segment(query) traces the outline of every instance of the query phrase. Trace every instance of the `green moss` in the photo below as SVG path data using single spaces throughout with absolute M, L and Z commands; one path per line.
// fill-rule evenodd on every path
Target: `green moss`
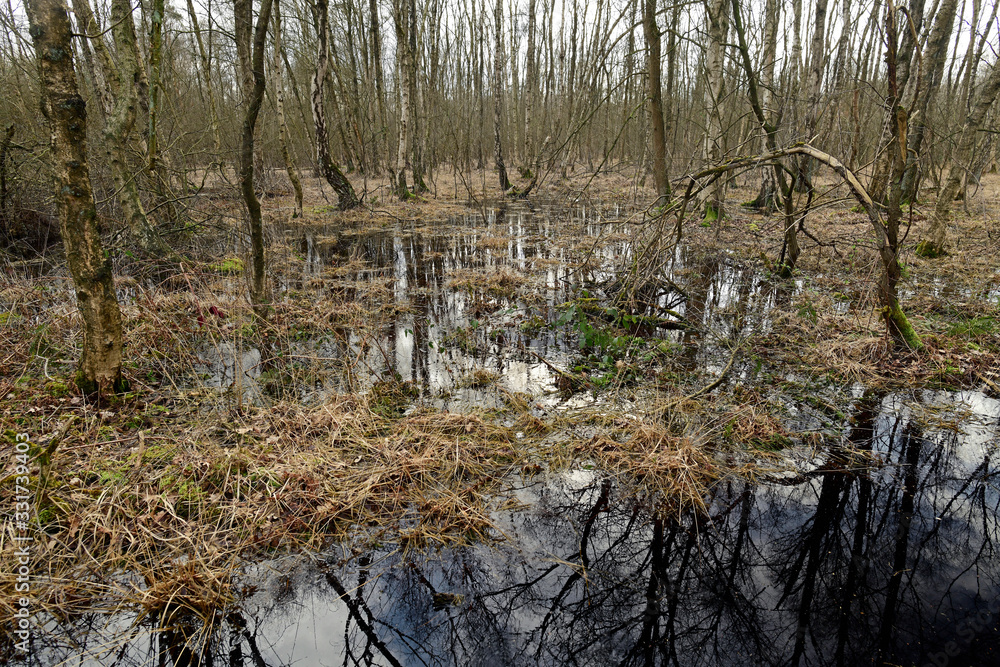
M 991 317 L 976 317 L 951 325 L 948 331 L 948 335 L 974 338 L 997 335 L 1000 326 L 995 318 Z
M 142 454 L 142 459 L 143 463 L 149 463 L 157 467 L 161 467 L 172 461 L 176 455 L 178 449 L 173 445 L 149 445 Z
M 52 381 L 46 384 L 46 389 L 52 396 L 57 398 L 66 396 L 71 393 L 71 389 L 66 383 L 58 381 Z
M 398 377 L 376 383 L 372 386 L 370 408 L 372 412 L 386 418 L 392 419 L 401 417 L 411 401 L 419 396 L 419 389 L 413 382 L 404 382 Z
M 779 451 L 791 446 L 792 442 L 790 438 L 782 434 L 774 433 L 765 439 L 754 439 L 749 442 L 753 448 L 763 451 Z
M 914 252 L 919 256 L 931 259 L 942 257 L 948 254 L 944 248 L 928 240 L 924 240 L 917 244 Z
M 915 331 L 900 307 L 896 304 L 892 308 L 887 307 L 882 310 L 891 334 L 896 341 L 904 343 L 910 350 L 920 350 L 923 346 L 922 341 Z
M 226 275 L 239 275 L 243 273 L 245 269 L 245 264 L 240 258 L 226 258 L 220 262 L 209 265 L 209 269 L 214 272 Z

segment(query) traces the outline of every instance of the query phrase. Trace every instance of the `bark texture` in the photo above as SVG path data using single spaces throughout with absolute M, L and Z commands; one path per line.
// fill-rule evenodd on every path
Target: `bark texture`
M 275 104 L 279 127 L 279 141 L 286 172 L 293 187 L 295 201 L 292 218 L 301 218 L 303 214 L 303 191 L 300 179 L 289 149 L 288 130 L 284 108 L 283 61 L 281 54 L 282 50 L 282 29 L 280 9 L 280 4 L 278 0 L 273 0 L 273 8 L 274 52 L 273 67 L 275 82 Z
M 502 24 L 502 0 L 494 0 L 494 20 L 496 34 L 493 85 L 494 111 L 494 152 L 496 165 L 501 192 L 504 196 L 513 187 L 509 180 L 504 160 L 501 132 L 503 120 L 503 83 L 505 79 L 505 63 Z
M 327 80 L 330 60 L 328 0 L 316 0 L 311 6 L 317 38 L 317 61 L 312 83 L 311 96 L 312 111 L 315 130 L 315 140 L 318 168 L 323 177 L 338 195 L 338 207 L 342 210 L 349 210 L 359 206 L 360 202 L 351 184 L 334 162 L 330 150 L 324 99 L 324 85 Z
M 990 109 L 1000 93 L 1000 62 L 993 65 L 991 72 L 980 88 L 976 102 L 968 114 L 961 130 L 947 178 L 939 191 L 927 238 L 918 245 L 918 252 L 923 255 L 933 257 L 946 253 L 947 237 L 947 225 L 950 217 L 952 204 L 962 187 L 963 179 L 976 147 L 978 136 L 983 127 Z
M 394 172 L 396 195 L 402 199 L 410 198 L 410 192 L 407 184 L 406 171 L 410 166 L 409 158 L 410 154 L 407 150 L 409 139 L 412 101 L 411 96 L 412 85 L 410 80 L 413 74 L 409 64 L 409 41 L 407 37 L 409 6 L 407 0 L 395 0 L 393 4 L 393 20 L 396 38 L 396 59 L 399 87 L 400 104 L 398 128 L 398 140 Z
M 110 168 L 125 220 L 135 240 L 146 254 L 156 257 L 173 257 L 173 253 L 153 226 L 143 204 L 137 180 L 138 173 L 131 168 L 128 159 L 129 140 L 135 127 L 140 95 L 147 87 L 140 59 L 131 7 L 128 0 L 111 0 L 111 34 L 115 48 L 115 58 L 111 55 L 96 24 L 88 0 L 77 0 L 74 4 L 79 21 L 86 27 L 104 75 L 97 79 L 102 87 L 98 97 L 108 106 L 102 108 L 105 119 L 102 135 L 102 146 Z
M 86 105 L 78 90 L 73 61 L 70 24 L 66 7 L 62 0 L 29 0 L 26 5 L 37 60 L 42 93 L 42 110 L 50 124 L 52 159 L 55 169 L 55 187 L 62 235 L 68 266 L 73 279 L 83 324 L 83 342 L 76 380 L 78 386 L 87 393 L 117 391 L 126 388 L 121 373 L 123 341 L 121 315 L 114 288 L 111 264 L 102 247 L 87 162 Z
M 706 80 L 707 84 L 705 98 L 707 117 L 707 128 L 705 138 L 705 159 L 710 164 L 717 164 L 721 162 L 725 153 L 724 146 L 724 134 L 722 124 L 722 103 L 725 91 L 724 62 L 726 41 L 729 30 L 729 0 L 708 0 L 705 6 L 706 12 L 707 32 L 709 41 L 705 59 Z M 705 205 L 705 218 L 711 220 L 722 220 L 725 215 L 725 178 L 720 178 L 716 182 L 709 199 Z
M 653 169 L 658 205 L 670 199 L 671 194 L 666 162 L 666 136 L 662 93 L 661 70 L 661 35 L 656 19 L 656 0 L 643 0 L 643 31 L 647 46 L 647 108 L 650 126 L 650 138 L 653 161 Z
M 248 101 L 242 125 L 240 159 L 240 187 L 248 213 L 248 220 L 251 242 L 251 279 L 250 292 L 251 302 L 258 316 L 263 316 L 269 297 L 266 282 L 265 255 L 261 207 L 254 188 L 254 167 L 253 160 L 256 124 L 264 96 L 265 88 L 264 59 L 267 31 L 273 0 L 263 0 L 253 34 L 253 42 L 245 48 L 250 54 L 250 71 L 242 73 L 245 80 L 253 83 L 247 89 Z

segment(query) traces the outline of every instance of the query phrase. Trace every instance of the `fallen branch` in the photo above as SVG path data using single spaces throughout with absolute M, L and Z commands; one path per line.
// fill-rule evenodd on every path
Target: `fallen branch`
M 710 392 L 720 386 L 732 368 L 740 348 L 738 344 L 734 348 L 727 364 L 717 378 L 710 384 L 690 394 L 677 399 L 669 403 L 661 410 L 664 415 L 677 406 L 689 400 L 692 400 Z

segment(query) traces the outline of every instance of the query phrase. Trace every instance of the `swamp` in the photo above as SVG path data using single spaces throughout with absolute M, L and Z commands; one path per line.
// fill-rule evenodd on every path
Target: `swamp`
M 235 0 L 231 3 L 93 0 L 29 0 L 0 8 L 0 383 L 0 664 L 30 667 L 741 665 L 990 666 L 1000 664 L 1000 238 L 998 2 L 878 3 L 714 0 L 670 4 L 656 0 L 371 0 Z
M 758 256 L 780 227 L 777 218 L 740 213 L 718 233 L 699 226 L 676 249 L 662 293 L 646 296 L 646 308 L 627 310 L 615 284 L 636 254 L 635 210 L 623 203 L 536 204 L 523 202 L 444 211 L 437 221 L 410 217 L 421 205 L 345 220 L 319 206 L 299 221 L 273 224 L 277 292 L 266 325 L 248 309 L 236 236 L 221 233 L 198 250 L 203 260 L 181 275 L 121 271 L 119 288 L 129 343 L 129 393 L 92 403 L 59 379 L 74 344 L 71 285 L 53 260 L 9 263 L 3 290 L 7 347 L 3 417 L 39 450 L 38 537 L 31 551 L 39 604 L 34 664 L 327 664 L 333 654 L 352 664 L 859 664 L 874 655 L 914 665 L 955 642 L 965 664 L 988 664 L 996 654 L 1000 559 L 996 558 L 1000 405 L 997 389 L 999 272 L 988 263 L 908 257 L 904 302 L 925 344 L 921 351 L 893 351 L 874 308 L 867 251 L 841 242 L 866 223 L 860 214 L 836 209 L 823 227 L 831 249 L 816 248 L 792 282 L 777 277 Z M 1000 249 L 996 226 L 970 225 L 962 238 L 977 257 Z

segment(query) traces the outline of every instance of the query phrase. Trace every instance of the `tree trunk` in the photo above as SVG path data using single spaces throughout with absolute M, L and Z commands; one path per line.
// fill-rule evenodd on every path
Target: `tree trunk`
M 523 95 L 524 99 L 524 167 L 526 176 L 530 176 L 534 163 L 533 146 L 531 126 L 538 86 L 538 79 L 536 53 L 536 20 L 535 16 L 536 8 L 536 0 L 529 0 L 529 5 L 527 17 L 528 24 L 527 31 L 526 76 Z
M 411 105 L 415 102 L 410 97 L 412 88 L 409 78 L 414 74 L 409 65 L 409 40 L 406 35 L 410 24 L 408 20 L 409 5 L 407 0 L 395 0 L 393 4 L 393 16 L 396 38 L 397 83 L 400 99 L 398 140 L 395 164 L 395 190 L 398 197 L 405 200 L 411 196 L 406 179 L 406 171 L 410 166 L 410 154 L 407 149 L 410 138 Z
M 821 108 L 823 75 L 826 64 L 826 28 L 827 0 L 816 0 L 814 7 L 814 30 L 810 47 L 810 63 L 807 75 L 808 101 L 806 113 L 805 132 L 805 141 L 815 143 Z M 800 185 L 806 190 L 812 191 L 812 160 L 805 160 L 798 168 Z
M 951 37 L 958 4 L 958 0 L 942 0 L 935 19 L 934 25 L 923 56 L 924 82 L 917 94 L 914 111 L 910 120 L 910 128 L 902 187 L 903 201 L 914 201 L 917 197 L 917 187 L 919 171 L 919 160 L 928 126 L 928 117 L 932 101 L 941 85 L 947 54 L 947 48 Z
M 300 178 L 291 156 L 288 144 L 288 131 L 284 108 L 283 61 L 281 56 L 282 44 L 282 30 L 279 0 L 272 0 L 273 4 L 274 56 L 275 99 L 279 128 L 279 139 L 281 151 L 287 174 L 293 187 L 295 200 L 292 218 L 301 218 L 303 214 L 303 192 Z
M 417 193 L 424 193 L 429 191 L 425 181 L 425 172 L 423 142 L 420 123 L 420 111 L 422 107 L 418 85 L 418 71 L 420 56 L 420 51 L 418 47 L 418 35 L 420 26 L 416 9 L 415 0 L 408 0 L 409 4 L 408 16 L 409 24 L 407 56 L 407 66 L 409 70 L 407 82 L 410 88 L 409 94 L 410 102 L 410 136 L 412 159 L 413 190 Z
M 779 5 L 778 0 L 766 0 L 764 14 L 764 39 L 761 66 L 761 79 L 762 89 L 760 93 L 760 103 L 765 114 L 770 106 L 777 84 L 775 77 L 775 71 L 777 56 L 777 36 L 780 20 Z M 739 9 L 734 7 L 734 15 Z
M 72 56 L 71 29 L 66 6 L 62 0 L 27 0 L 26 7 L 36 54 L 42 93 L 42 110 L 51 127 L 52 161 L 55 167 L 55 192 L 67 262 L 74 284 L 83 323 L 83 345 L 76 378 L 77 385 L 86 393 L 121 391 L 126 388 L 121 372 L 123 341 L 121 315 L 114 288 L 111 262 L 102 247 L 88 169 L 86 145 L 86 105 L 78 91 Z
M 369 0 L 370 22 L 369 27 L 369 38 L 372 57 L 372 68 L 374 75 L 376 106 L 375 135 L 375 156 L 381 155 L 383 147 L 389 146 L 386 139 L 387 129 L 387 123 L 385 105 L 385 91 L 382 57 L 382 51 L 380 27 L 380 19 L 377 0 Z M 378 162 L 374 161 L 375 169 L 379 171 Z
M 505 196 L 512 186 L 509 180 L 504 161 L 501 134 L 503 118 L 503 84 L 505 80 L 504 55 L 502 23 L 502 0 L 494 0 L 495 42 L 494 75 L 493 80 L 495 157 L 501 196 Z
M 82 14 L 83 25 L 88 26 L 101 67 L 105 70 L 103 80 L 110 81 L 111 89 L 103 92 L 101 98 L 111 103 L 102 134 L 102 144 L 112 175 L 126 221 L 133 236 L 145 253 L 155 257 L 172 257 L 173 253 L 160 236 L 149 219 L 142 203 L 136 177 L 128 163 L 128 142 L 136 122 L 138 97 L 143 78 L 131 8 L 128 0 L 111 0 L 111 32 L 116 48 L 117 62 L 112 59 L 94 20 L 87 0 L 82 0 L 75 5 Z
M 1000 92 L 1000 64 L 994 63 L 988 78 L 981 86 L 978 96 L 962 127 L 947 178 L 939 191 L 927 238 L 918 245 L 917 252 L 923 256 L 934 257 L 945 254 L 947 241 L 947 224 L 950 217 L 951 207 L 956 195 L 960 192 L 967 163 L 971 161 L 978 137 L 991 107 Z
M 705 61 L 707 84 L 705 96 L 705 103 L 708 122 L 705 137 L 704 156 L 708 164 L 719 164 L 723 161 L 725 139 L 722 126 L 722 104 L 724 93 L 724 60 L 726 40 L 729 30 L 729 0 L 711 0 L 705 5 L 706 13 L 707 31 L 709 40 Z M 705 206 L 705 218 L 709 220 L 717 220 L 721 222 L 725 215 L 725 178 L 719 178 Z
M 921 348 L 921 343 L 899 306 L 897 286 L 900 278 L 898 230 L 902 216 L 901 206 L 907 155 L 907 112 L 900 102 L 901 97 L 897 77 L 897 57 L 898 39 L 895 14 L 890 2 L 886 12 L 886 51 L 888 94 L 886 102 L 887 113 L 890 117 L 891 141 L 887 156 L 889 163 L 889 188 L 884 233 L 879 234 L 877 246 L 884 267 L 879 282 L 879 291 L 883 306 L 882 313 L 889 333 L 895 342 L 905 343 L 911 349 Z
M 313 118 L 315 129 L 315 139 L 318 166 L 321 174 L 338 195 L 338 207 L 342 210 L 349 210 L 359 206 L 360 202 L 351 184 L 333 161 L 330 151 L 324 100 L 324 84 L 327 78 L 330 58 L 328 43 L 329 33 L 328 0 L 316 0 L 310 5 L 317 35 L 317 61 L 312 84 L 311 97 Z
M 163 0 L 152 0 L 152 8 L 150 42 L 150 71 L 148 133 L 147 145 L 148 161 L 147 169 L 151 175 L 157 173 L 158 167 L 158 119 L 160 107 L 162 52 L 162 33 L 165 9 Z
M 670 200 L 671 194 L 666 162 L 666 142 L 662 94 L 661 71 L 661 34 L 656 21 L 656 0 L 643 0 L 643 31 L 647 46 L 647 108 L 650 125 L 653 161 L 653 168 L 657 197 L 656 205 L 661 205 Z
M 263 318 L 269 298 L 266 282 L 266 270 L 261 207 L 254 188 L 254 162 L 255 128 L 265 91 L 264 56 L 268 24 L 272 7 L 272 0 L 262 0 L 253 36 L 252 44 L 244 46 L 244 50 L 250 54 L 250 72 L 243 72 L 243 80 L 252 82 L 252 86 L 247 89 L 248 99 L 242 125 L 240 158 L 239 162 L 241 191 L 248 210 L 248 219 L 251 242 L 251 280 L 250 291 L 251 303 L 257 316 Z M 244 16 L 243 20 L 250 24 L 253 16 Z M 243 0 L 235 0 L 235 5 L 240 6 Z M 248 2 L 244 7 L 248 10 L 252 8 Z

